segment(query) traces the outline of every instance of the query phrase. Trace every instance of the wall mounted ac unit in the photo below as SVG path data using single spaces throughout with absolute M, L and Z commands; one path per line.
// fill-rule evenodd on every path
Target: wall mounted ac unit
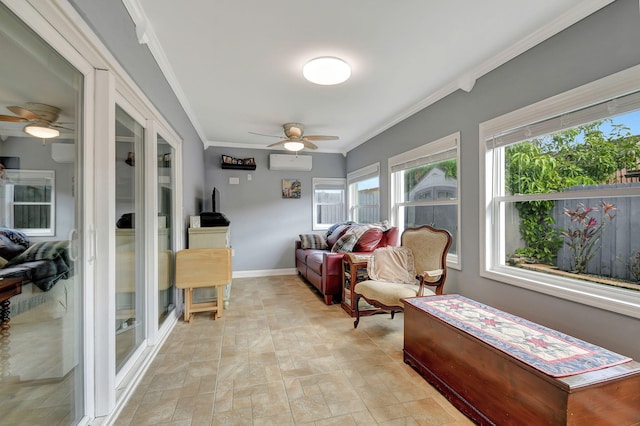
M 311 171 L 312 167 L 312 156 L 308 155 L 297 155 L 275 154 L 270 154 L 270 161 L 269 166 L 270 170 L 299 171 Z
M 51 143 L 51 154 L 53 160 L 59 163 L 73 163 L 75 160 L 75 144 L 57 143 Z

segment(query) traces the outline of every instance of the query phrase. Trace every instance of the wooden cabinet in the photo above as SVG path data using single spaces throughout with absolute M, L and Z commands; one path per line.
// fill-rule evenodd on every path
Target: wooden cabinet
M 191 248 L 225 248 L 230 247 L 230 235 L 229 226 L 222 226 L 218 227 L 193 227 L 188 229 L 189 236 L 188 247 Z
M 188 248 L 227 248 L 231 246 L 230 241 L 230 226 L 220 226 L 218 227 L 192 227 L 188 228 Z M 202 303 L 209 301 L 217 300 L 217 291 L 215 287 L 194 289 L 193 298 L 193 303 Z M 228 307 L 230 298 L 231 282 L 224 287 L 224 308 Z
M 556 377 L 546 374 L 473 335 L 412 303 L 405 301 L 404 322 L 404 361 L 415 369 L 441 392 L 452 404 L 478 424 L 487 425 L 519 424 L 534 425 L 638 425 L 640 420 L 640 363 L 633 361 L 597 370 L 566 376 Z
M 371 255 L 353 254 L 349 253 L 344 255 L 342 263 L 342 298 L 341 307 L 352 317 L 356 316 L 353 288 L 357 283 L 368 279 L 367 269 L 368 261 Z M 368 304 L 362 297 L 360 300 L 360 312 L 379 310 Z

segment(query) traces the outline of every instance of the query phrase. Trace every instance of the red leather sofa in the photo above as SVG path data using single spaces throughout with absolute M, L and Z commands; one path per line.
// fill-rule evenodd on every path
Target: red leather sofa
M 327 249 L 303 248 L 300 240 L 296 241 L 295 257 L 298 274 L 302 276 L 322 294 L 327 305 L 340 301 L 342 290 L 342 258 L 346 252 L 331 252 L 332 248 L 337 241 L 348 232 L 353 231 L 353 227 L 363 225 L 353 224 L 346 224 L 336 227 L 326 238 Z M 359 238 L 351 253 L 366 253 L 373 252 L 377 247 L 398 246 L 398 231 L 397 227 L 392 227 L 383 232 L 381 229 L 373 227 L 366 230 Z

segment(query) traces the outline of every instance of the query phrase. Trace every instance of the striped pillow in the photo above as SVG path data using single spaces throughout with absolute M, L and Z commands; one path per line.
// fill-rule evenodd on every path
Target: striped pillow
M 327 249 L 328 247 L 323 235 L 315 234 L 300 234 L 299 237 L 301 241 L 301 249 Z

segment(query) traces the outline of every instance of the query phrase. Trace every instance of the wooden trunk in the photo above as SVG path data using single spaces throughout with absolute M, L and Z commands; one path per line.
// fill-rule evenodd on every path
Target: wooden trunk
M 405 303 L 404 326 L 404 361 L 415 369 L 451 401 L 463 413 L 479 424 L 495 425 L 634 425 L 640 423 L 640 363 L 632 361 L 617 366 L 561 378 L 555 378 L 539 371 L 451 325 L 410 304 Z

